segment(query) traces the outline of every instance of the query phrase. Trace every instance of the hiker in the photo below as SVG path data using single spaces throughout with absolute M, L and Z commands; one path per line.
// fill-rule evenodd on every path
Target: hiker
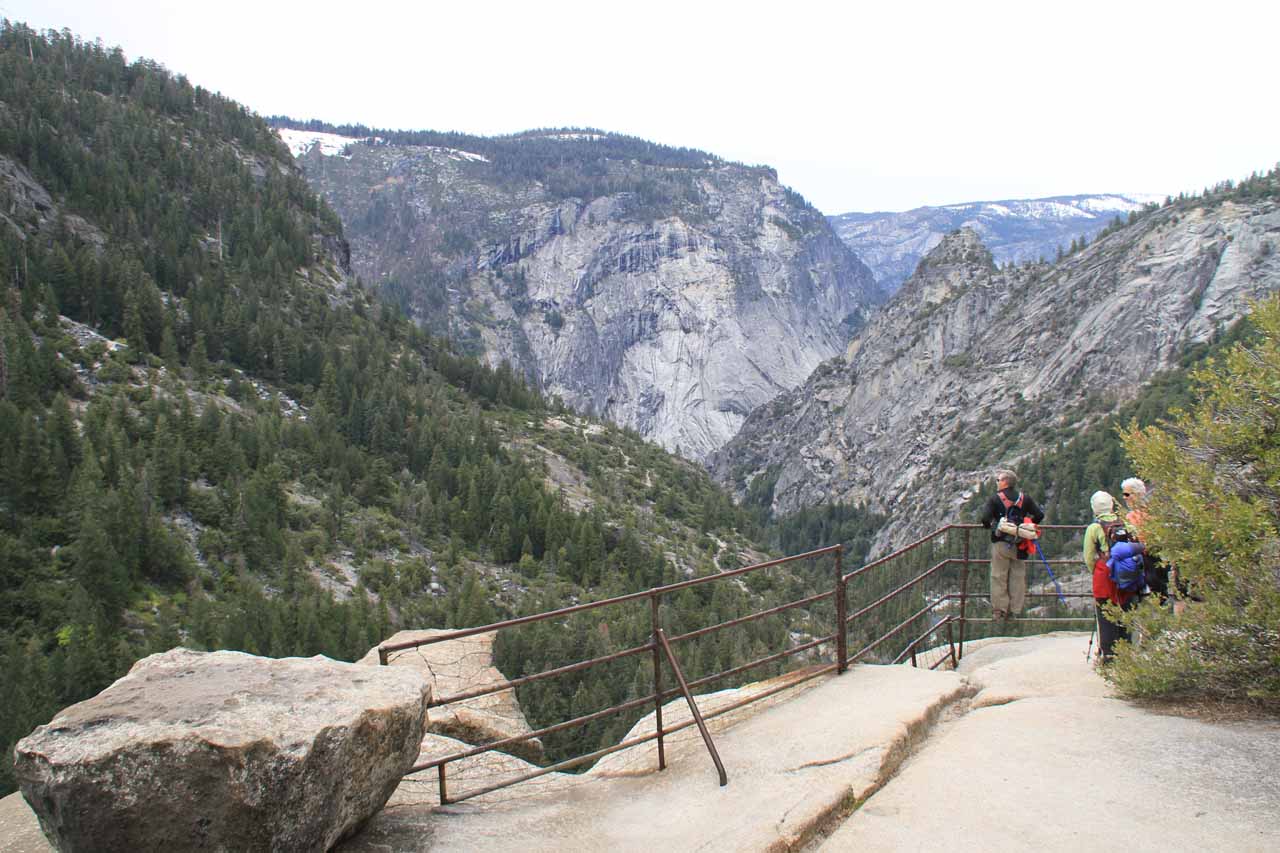
M 1122 496 L 1127 509 L 1124 520 L 1129 531 L 1139 542 L 1146 542 L 1142 529 L 1147 517 L 1148 486 L 1139 478 L 1132 477 L 1121 482 Z M 1148 551 L 1144 559 L 1145 582 L 1150 594 L 1156 595 L 1161 606 L 1165 606 L 1169 596 L 1170 566 Z
M 1001 520 L 1007 520 L 1016 526 L 1028 521 L 1038 525 L 1045 515 L 1033 499 L 1016 489 L 1017 478 L 1015 472 L 1005 469 L 996 472 L 997 492 L 989 498 L 984 508 L 980 523 L 991 531 L 990 591 L 993 620 L 1002 621 L 1021 614 L 1026 598 L 1026 565 L 1021 561 L 1028 556 L 1034 540 L 1023 539 L 999 529 Z
M 1112 660 L 1114 643 L 1120 639 L 1129 640 L 1130 636 L 1126 628 L 1110 619 L 1104 610 L 1105 605 L 1113 603 L 1128 611 L 1137 605 L 1139 589 L 1123 588 L 1113 578 L 1113 573 L 1127 568 L 1133 572 L 1132 565 L 1125 562 L 1133 558 L 1133 548 L 1127 527 L 1117 514 L 1114 498 L 1107 491 L 1097 491 L 1089 498 L 1094 520 L 1085 531 L 1083 550 L 1083 560 L 1092 573 L 1092 586 L 1096 609 L 1099 635 L 1099 659 L 1104 665 Z M 1112 559 L 1110 550 L 1122 541 L 1125 547 L 1117 548 L 1116 558 Z

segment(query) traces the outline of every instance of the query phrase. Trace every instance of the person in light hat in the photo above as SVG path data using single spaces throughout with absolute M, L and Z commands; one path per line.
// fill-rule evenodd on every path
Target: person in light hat
M 1117 514 L 1115 500 L 1108 492 L 1099 490 L 1090 497 L 1090 506 L 1095 519 L 1087 528 L 1084 536 L 1083 557 L 1085 564 L 1092 572 L 1092 584 L 1098 623 L 1099 645 L 1099 659 L 1103 664 L 1111 662 L 1115 642 L 1120 639 L 1130 640 L 1127 629 L 1108 618 L 1104 608 L 1108 603 L 1118 604 L 1122 609 L 1130 609 L 1137 604 L 1137 595 L 1132 592 L 1121 590 L 1111 578 L 1111 570 L 1107 563 L 1110 547 L 1107 533 L 1124 527 L 1124 523 Z

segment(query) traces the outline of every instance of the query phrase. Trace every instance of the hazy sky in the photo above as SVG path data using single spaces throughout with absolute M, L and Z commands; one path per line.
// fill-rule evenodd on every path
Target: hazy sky
M 728 159 L 775 165 L 781 179 L 829 214 L 984 200 L 1109 191 L 1172 194 L 1273 167 L 1280 159 L 1280 109 L 1276 109 L 1276 35 L 1280 30 L 1280 3 L 1071 2 L 1053 5 L 1037 2 L 760 3 L 641 0 L 634 2 L 434 2 L 219 0 L 0 0 L 0 16 L 121 46 L 130 60 L 144 55 L 257 111 L 391 128 L 456 130 L 489 135 L 550 126 L 590 126 L 712 152 Z

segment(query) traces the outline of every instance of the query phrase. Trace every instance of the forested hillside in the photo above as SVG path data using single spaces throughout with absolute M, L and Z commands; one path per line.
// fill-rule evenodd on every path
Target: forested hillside
M 4 752 L 59 708 L 95 694 L 142 655 L 177 645 L 353 659 L 398 628 L 475 625 L 508 613 L 633 590 L 743 562 L 761 553 L 738 531 L 764 532 L 697 468 L 626 432 L 553 409 L 504 366 L 491 370 L 422 332 L 391 306 L 377 302 L 349 273 L 341 223 L 306 184 L 268 125 L 240 106 L 144 60 L 128 62 L 120 51 L 6 22 L 0 30 L 0 682 L 0 747 Z M 563 635 L 503 651 L 512 672 L 582 649 Z M 691 599 L 696 612 L 731 614 L 774 591 L 737 589 L 710 602 Z M 626 696 L 633 673 L 621 672 L 592 691 Z M 9 761 L 0 762 L 0 794 L 12 789 Z

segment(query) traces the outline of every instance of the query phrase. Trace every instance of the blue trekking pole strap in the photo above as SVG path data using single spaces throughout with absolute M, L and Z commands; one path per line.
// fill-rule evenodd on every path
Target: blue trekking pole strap
M 1047 571 L 1056 589 L 1057 596 L 1062 604 L 1066 605 L 1067 603 L 1061 589 L 1060 585 L 1039 545 L 1038 541 L 1033 540 L 1033 542 L 1036 552 L 1044 564 Z

